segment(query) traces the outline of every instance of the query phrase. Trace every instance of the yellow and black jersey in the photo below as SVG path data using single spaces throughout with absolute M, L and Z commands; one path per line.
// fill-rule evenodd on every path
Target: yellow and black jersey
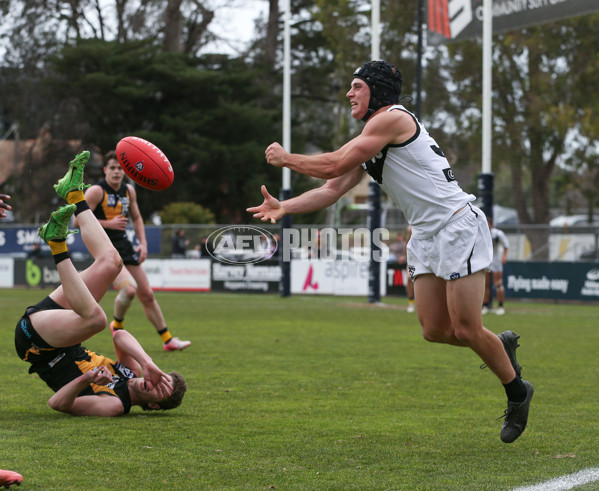
M 25 314 L 18 322 L 15 332 L 15 344 L 18 356 L 31 364 L 29 373 L 37 373 L 40 377 L 55 392 L 87 371 L 94 370 L 103 365 L 107 367 L 113 375 L 113 382 L 105 386 L 91 384 L 78 394 L 78 396 L 107 394 L 119 398 L 123 405 L 125 414 L 129 412 L 131 404 L 127 381 L 136 376 L 133 372 L 123 365 L 109 358 L 97 354 L 87 349 L 80 344 L 63 348 L 55 348 L 46 343 L 35 330 L 28 315 L 38 311 L 63 308 L 47 297 L 34 306 L 28 308 Z
M 118 190 L 114 190 L 103 178 L 98 184 L 103 190 L 103 198 L 94 211 L 95 216 L 100 220 L 109 220 L 121 215 L 128 218 L 131 199 L 128 186 L 123 182 Z M 121 239 L 126 238 L 126 232 L 121 230 L 105 229 L 107 234 L 111 240 Z

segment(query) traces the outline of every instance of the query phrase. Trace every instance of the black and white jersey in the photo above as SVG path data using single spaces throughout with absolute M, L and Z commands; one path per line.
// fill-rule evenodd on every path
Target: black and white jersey
M 400 105 L 393 105 L 387 111 L 399 110 L 408 113 L 415 121 L 417 128 L 415 134 L 408 140 L 400 144 L 390 144 L 383 148 L 381 152 L 362 166 L 371 175 L 395 204 L 400 207 L 412 229 L 414 237 L 420 239 L 430 238 L 444 226 L 455 212 L 470 202 L 475 200 L 475 196 L 465 193 L 456 181 L 448 161 L 439 146 L 413 114 Z

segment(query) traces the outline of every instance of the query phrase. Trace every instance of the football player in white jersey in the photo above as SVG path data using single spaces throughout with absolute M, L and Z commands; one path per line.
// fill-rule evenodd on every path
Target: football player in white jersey
M 493 247 L 493 259 L 491 271 L 487 273 L 485 296 L 482 313 L 485 314 L 492 310 L 492 301 L 491 294 L 492 282 L 495 286 L 495 290 L 497 295 L 498 307 L 495 311 L 495 315 L 504 315 L 505 311 L 504 307 L 505 293 L 503 282 L 503 266 L 507 261 L 507 255 L 509 247 L 509 242 L 504 232 L 493 226 L 493 222 L 491 218 L 487 217 L 490 230 Z
M 385 61 L 370 61 L 355 70 L 348 94 L 352 117 L 366 122 L 361 134 L 333 152 L 314 155 L 290 154 L 278 143 L 272 143 L 265 151 L 267 163 L 276 167 L 285 167 L 306 175 L 327 180 L 323 185 L 287 200 L 279 201 L 262 185 L 263 204 L 246 209 L 256 218 L 274 223 L 286 214 L 295 214 L 315 211 L 330 206 L 361 181 L 364 173 L 368 172 L 402 211 L 412 228 L 412 235 L 407 248 L 407 260 L 411 277 L 414 281 L 416 309 L 424 337 L 428 341 L 468 347 L 474 350 L 504 385 L 508 400 L 501 432 L 501 440 L 509 444 L 517 439 L 526 427 L 533 388 L 530 382 L 520 379 L 520 368 L 515 355 L 518 336 L 510 331 L 497 335 L 483 327 L 481 311 L 485 288 L 485 271 L 490 268 L 492 260 L 491 237 L 484 213 L 471 204 L 475 197 L 464 192 L 459 186 L 441 149 L 414 115 L 398 104 L 402 82 L 400 69 Z

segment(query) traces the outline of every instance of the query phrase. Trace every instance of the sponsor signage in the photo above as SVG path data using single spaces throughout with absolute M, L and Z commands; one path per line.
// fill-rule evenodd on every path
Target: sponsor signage
M 42 258 L 28 259 L 14 258 L 14 286 L 20 286 L 50 288 L 54 288 L 60 285 L 60 278 L 52 256 Z M 93 260 L 89 258 L 84 260 L 72 259 L 73 264 L 78 271 L 82 271 L 91 265 Z
M 211 261 L 206 259 L 168 259 L 164 260 L 156 259 L 148 259 L 141 264 L 148 277 L 150 285 L 153 290 L 182 291 L 210 291 L 210 265 Z
M 12 258 L 0 258 L 0 288 L 12 288 L 14 285 L 14 262 Z
M 523 27 L 540 24 L 599 11 L 599 1 L 595 0 L 492 0 L 493 16 L 493 33 L 499 33 L 519 29 Z M 429 43 L 435 45 L 474 38 L 482 36 L 483 10 L 483 0 L 428 0 L 428 13 Z
M 346 260 L 329 261 L 321 260 L 293 260 L 291 264 L 291 291 L 295 294 L 322 294 L 367 296 L 369 292 L 369 262 Z M 381 261 L 381 296 L 386 294 L 385 272 L 386 263 Z
M 278 261 L 271 260 L 269 261 L 264 261 L 258 264 L 227 264 L 216 261 L 212 262 L 211 290 L 221 292 L 265 293 L 277 293 L 279 288 L 279 283 L 281 279 L 281 267 Z
M 406 288 L 405 286 L 409 280 L 408 274 L 406 268 L 407 268 L 406 264 L 396 263 L 388 263 L 386 271 L 386 285 L 387 295 L 406 296 Z
M 32 251 L 35 243 L 40 244 L 40 251 L 49 256 L 51 253 L 50 248 L 38 237 L 38 227 L 10 227 L 10 228 L 0 228 L 0 254 L 17 254 L 26 255 Z M 147 226 L 145 229 L 148 246 L 148 254 L 160 254 L 161 250 L 161 227 L 153 226 Z M 68 248 L 71 253 L 77 253 L 88 254 L 88 251 L 83 241 L 80 233 L 68 235 L 66 239 Z M 126 229 L 127 236 L 136 246 L 138 242 L 133 229 Z
M 507 298 L 515 298 L 581 300 L 599 300 L 599 263 L 577 263 L 555 262 L 542 263 L 532 262 L 509 262 L 504 267 L 504 283 Z

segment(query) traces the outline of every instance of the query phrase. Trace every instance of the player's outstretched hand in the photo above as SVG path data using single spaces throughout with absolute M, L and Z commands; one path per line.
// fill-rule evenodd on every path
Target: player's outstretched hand
M 262 194 L 264 197 L 264 202 L 259 206 L 247 208 L 246 211 L 253 214 L 253 218 L 260 218 L 262 222 L 270 220 L 271 223 L 274 223 L 285 215 L 285 210 L 278 200 L 268 193 L 266 186 L 262 184 L 261 189 Z
M 172 393 L 173 387 L 170 378 L 163 372 L 152 361 L 142 366 L 143 375 L 149 389 L 156 388 L 159 393 L 163 397 L 167 397 Z

